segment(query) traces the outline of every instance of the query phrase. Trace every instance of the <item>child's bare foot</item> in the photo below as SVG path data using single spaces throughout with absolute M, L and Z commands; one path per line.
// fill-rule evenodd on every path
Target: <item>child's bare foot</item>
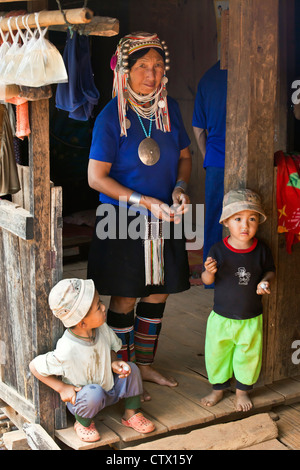
M 223 390 L 213 390 L 212 392 L 201 400 L 200 403 L 206 406 L 210 407 L 215 405 L 223 398 L 224 392 Z
M 151 400 L 151 396 L 148 391 L 144 388 L 143 387 L 143 392 L 141 396 L 141 402 L 149 401 Z
M 236 407 L 238 411 L 242 411 L 245 412 L 251 410 L 253 406 L 252 402 L 250 399 L 247 391 L 245 391 L 237 389 L 236 392 Z

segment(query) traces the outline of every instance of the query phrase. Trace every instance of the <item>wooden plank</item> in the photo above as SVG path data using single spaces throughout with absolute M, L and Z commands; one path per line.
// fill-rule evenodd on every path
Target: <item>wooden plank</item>
M 14 203 L 7 200 L 0 200 L 0 227 L 16 235 L 25 240 L 29 240 L 33 239 L 34 227 L 34 220 L 32 214 L 26 210 Z
M 35 355 L 41 354 L 53 349 L 56 338 L 52 337 L 54 317 L 49 308 L 48 301 L 48 296 L 52 286 L 51 271 L 49 263 L 49 253 L 51 249 L 51 233 L 50 229 L 51 223 L 50 180 L 49 137 L 49 104 L 48 99 L 30 102 L 30 120 L 31 134 L 29 138 L 30 195 L 30 209 L 34 217 L 34 260 L 31 267 L 34 271 L 34 284 L 32 288 L 32 337 Z M 34 400 L 39 423 L 52 438 L 54 435 L 54 424 L 55 414 L 52 406 L 53 392 L 50 388 L 35 379 L 35 389 Z
M 295 402 L 300 401 L 300 382 L 296 380 L 290 379 L 282 379 L 284 380 L 277 381 L 267 386 L 267 387 L 283 396 L 285 400 L 285 404 L 290 404 Z
M 292 407 L 288 406 L 283 406 L 275 409 L 275 410 L 279 417 L 277 424 L 279 432 L 279 437 L 280 441 L 291 449 L 296 450 L 300 450 L 300 412 Z
M 7 450 L 29 450 L 31 449 L 29 445 L 28 444 L 26 434 L 21 430 L 14 430 L 16 431 L 11 431 L 4 434 L 3 437 L 3 441 L 5 446 Z
M 23 430 L 27 436 L 27 440 L 32 450 L 47 450 L 45 451 L 52 450 L 50 451 L 57 450 L 61 450 L 55 442 L 46 432 L 39 424 L 25 423 L 23 426 Z
M 0 381 L 0 395 L 3 400 L 14 410 L 21 416 L 26 420 L 34 422 L 36 419 L 36 410 L 32 403 L 31 403 L 22 396 L 11 387 Z
M 51 235 L 51 242 L 50 240 L 51 249 L 49 254 L 51 261 L 51 282 L 53 286 L 62 279 L 63 271 L 63 265 L 62 258 L 63 254 L 62 241 L 62 231 L 63 227 L 62 212 L 62 187 L 51 187 L 51 225 L 50 229 Z M 55 401 L 54 399 L 55 407 L 55 429 L 61 429 L 66 428 L 67 426 L 66 406 L 60 399 L 59 394 L 55 394 Z M 53 319 L 53 337 L 55 342 L 62 336 L 64 329 L 62 322 L 57 319 Z
M 124 402 L 122 401 L 113 406 L 106 408 L 100 412 L 97 418 L 97 422 L 102 422 L 116 434 L 119 436 L 119 440 L 121 440 L 124 442 L 128 442 L 138 440 L 145 438 L 145 435 L 137 432 L 131 428 L 122 425 L 121 420 L 124 410 Z M 143 413 L 148 419 L 152 420 L 155 426 L 155 430 L 153 432 L 149 433 L 147 437 L 150 438 L 167 432 L 168 428 L 162 423 L 160 419 L 149 414 L 146 406 L 144 407 L 142 406 Z
M 278 439 L 273 439 L 260 443 L 240 450 L 248 451 L 251 450 L 258 451 L 262 451 L 285 450 L 289 450 L 286 446 L 281 443 Z
M 92 443 L 84 442 L 79 439 L 74 429 L 73 424 L 71 426 L 70 422 L 66 429 L 55 430 L 55 435 L 60 441 L 67 445 L 71 448 L 75 450 L 87 450 L 113 444 L 119 442 L 120 439 L 118 435 L 110 429 L 102 422 L 97 420 L 96 425 L 101 437 L 100 441 Z
M 205 428 L 196 430 L 184 435 L 166 437 L 150 443 L 142 444 L 133 448 L 127 448 L 126 450 L 211 450 L 238 450 L 266 441 L 277 438 L 278 434 L 278 430 L 276 425 L 268 414 L 260 414 L 255 416 L 249 417 L 241 420 L 223 424 L 219 424 L 205 427 Z
M 153 397 L 151 401 L 142 403 L 142 410 L 158 420 L 170 431 L 201 424 L 211 421 L 214 417 L 211 412 L 198 406 L 190 400 L 187 399 L 168 387 L 164 387 L 151 383 L 146 383 L 146 388 L 149 393 Z
M 29 373 L 28 365 L 32 357 L 31 330 L 31 317 L 25 309 L 25 305 L 27 294 L 26 284 L 28 272 L 24 272 L 21 266 L 21 258 L 19 238 L 4 230 L 3 237 L 3 253 L 6 276 L 7 316 L 5 321 L 9 329 L 5 331 L 11 335 L 5 337 L 9 353 L 6 362 L 6 368 L 11 370 L 9 376 L 10 380 L 5 382 L 14 387 L 23 396 L 30 399 L 31 395 L 31 389 L 29 381 L 30 374 Z M 25 278 L 21 277 L 24 273 Z

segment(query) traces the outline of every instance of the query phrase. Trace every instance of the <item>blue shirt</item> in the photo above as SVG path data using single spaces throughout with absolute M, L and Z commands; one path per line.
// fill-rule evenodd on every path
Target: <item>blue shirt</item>
M 206 153 L 203 166 L 224 167 L 225 161 L 225 147 L 226 125 L 226 111 L 227 89 L 227 70 L 220 70 L 220 62 L 218 62 L 206 72 L 199 82 L 196 96 L 192 123 L 193 127 L 204 129 L 208 130 L 208 135 L 206 143 Z
M 138 147 L 141 141 L 146 137 L 136 114 L 129 106 L 127 116 L 131 123 L 126 136 L 120 137 L 120 126 L 118 116 L 117 98 L 112 99 L 99 114 L 95 122 L 89 158 L 104 162 L 108 162 L 112 164 L 110 172 L 110 176 L 124 186 L 144 195 L 155 197 L 168 204 L 172 204 L 172 193 L 177 180 L 178 166 L 180 151 L 190 145 L 190 140 L 185 130 L 178 104 L 174 99 L 168 97 L 168 104 L 171 126 L 171 132 L 165 132 L 156 129 L 156 125 L 153 121 L 151 136 L 158 144 L 160 148 L 160 159 L 154 166 L 148 166 L 142 163 L 138 155 Z M 113 199 L 104 194 L 100 194 L 100 201 L 104 203 L 110 203 L 118 205 L 119 201 Z M 150 121 L 146 119 L 142 119 L 145 128 L 148 133 Z

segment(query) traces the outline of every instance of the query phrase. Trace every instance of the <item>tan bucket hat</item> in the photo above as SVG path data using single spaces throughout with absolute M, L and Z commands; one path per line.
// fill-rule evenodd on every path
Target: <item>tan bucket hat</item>
M 55 316 L 60 319 L 66 328 L 74 326 L 80 322 L 87 314 L 92 304 L 94 298 L 95 290 L 94 282 L 91 279 L 85 280 L 74 278 L 69 279 L 64 279 L 58 282 L 51 290 L 48 299 L 50 308 Z
M 232 190 L 225 194 L 223 201 L 223 208 L 219 223 L 221 223 L 236 213 L 245 210 L 252 210 L 260 214 L 260 218 L 259 223 L 263 223 L 267 218 L 265 213 L 261 205 L 261 200 L 259 195 L 253 191 L 249 189 L 239 189 L 237 190 Z

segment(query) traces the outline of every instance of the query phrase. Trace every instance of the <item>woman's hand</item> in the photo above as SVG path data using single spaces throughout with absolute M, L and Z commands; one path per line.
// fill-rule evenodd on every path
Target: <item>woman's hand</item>
M 172 208 L 175 209 L 176 216 L 181 216 L 189 210 L 190 199 L 188 195 L 179 187 L 178 187 L 173 190 L 172 196 L 173 204 Z
M 165 203 L 158 199 L 149 196 L 145 196 L 143 195 L 141 199 L 140 204 L 144 205 L 157 219 L 159 219 L 170 222 L 174 222 L 175 214 L 176 214 L 174 208 Z

